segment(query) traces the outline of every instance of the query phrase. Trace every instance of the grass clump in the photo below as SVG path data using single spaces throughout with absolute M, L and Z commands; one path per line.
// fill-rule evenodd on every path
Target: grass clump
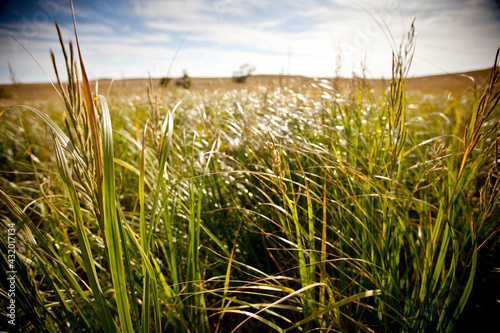
M 2 147 L 2 164 L 0 219 L 5 226 L 16 225 L 17 313 L 23 331 L 151 331 L 228 332 L 240 329 L 277 332 L 320 330 L 353 331 L 451 331 L 471 293 L 480 249 L 485 251 L 499 228 L 498 131 L 499 72 L 496 61 L 486 90 L 480 99 L 450 100 L 441 103 L 413 101 L 410 109 L 405 82 L 414 44 L 413 26 L 406 42 L 395 52 L 392 85 L 375 96 L 361 80 L 348 92 L 337 91 L 326 81 L 308 82 L 295 91 L 286 88 L 195 94 L 186 90 L 179 101 L 152 94 L 141 99 L 108 101 L 91 93 L 81 56 L 61 41 L 68 81 L 57 85 L 66 109 L 63 120 L 53 122 L 54 113 L 28 107 L 38 118 L 25 116 L 20 124 L 14 109 L 1 111 Z M 2 268 L 9 270 L 7 256 L 1 255 Z M 6 287 L 2 284 L 2 304 L 7 304 Z M 8 248 L 6 237 L 2 237 L 2 254 Z

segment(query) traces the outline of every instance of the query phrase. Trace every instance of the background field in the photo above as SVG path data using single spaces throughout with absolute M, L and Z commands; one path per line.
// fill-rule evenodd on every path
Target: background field
M 472 91 L 475 83 L 468 77 L 474 78 L 478 90 L 482 89 L 487 81 L 490 69 L 476 71 L 412 78 L 408 78 L 406 85 L 407 90 L 411 92 L 427 93 L 439 96 L 440 94 L 451 93 L 455 95 Z M 260 85 L 272 89 L 282 86 L 286 86 L 293 89 L 319 78 L 311 78 L 298 76 L 276 75 L 257 75 L 249 77 L 246 83 L 236 83 L 230 78 L 192 78 L 192 91 L 200 92 L 206 91 L 222 91 L 248 89 L 255 89 Z M 2 105 L 9 105 L 21 102 L 40 101 L 59 98 L 52 85 L 48 83 L 38 84 L 0 85 L 12 95 L 2 98 Z M 149 79 L 134 79 L 120 80 L 98 79 L 100 93 L 113 96 L 146 95 Z M 380 89 L 384 84 L 388 84 L 390 80 L 365 80 L 370 86 Z M 352 80 L 340 78 L 336 79 L 323 78 L 333 83 L 346 84 Z M 152 80 L 156 89 L 161 89 L 160 79 L 156 78 Z M 91 81 L 91 85 L 95 87 L 95 81 Z

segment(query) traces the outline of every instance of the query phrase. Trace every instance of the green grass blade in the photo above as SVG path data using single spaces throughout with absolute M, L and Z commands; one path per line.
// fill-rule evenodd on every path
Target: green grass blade
M 55 153 L 59 168 L 59 173 L 62 179 L 67 195 L 72 207 L 79 241 L 86 272 L 93 295 L 96 299 L 97 311 L 102 327 L 105 332 L 112 332 L 116 329 L 100 285 L 93 258 L 88 237 L 84 225 L 83 218 L 74 183 L 70 176 L 70 170 L 65 156 L 57 138 L 54 138 Z
M 287 328 L 285 331 L 289 331 L 294 329 L 327 313 L 335 309 L 359 300 L 363 298 L 376 296 L 381 295 L 381 290 L 371 290 L 363 292 L 345 298 L 337 302 L 334 302 L 323 309 L 314 313 L 308 317 L 302 320 Z
M 102 142 L 104 162 L 103 169 L 103 192 L 104 222 L 105 228 L 107 249 L 110 263 L 112 280 L 114 285 L 117 305 L 120 322 L 120 327 L 123 332 L 134 332 L 131 319 L 129 299 L 128 294 L 125 275 L 125 269 L 123 260 L 122 243 L 126 241 L 120 237 L 123 235 L 121 222 L 118 218 L 116 208 L 115 180 L 113 138 L 113 131 L 109 111 L 106 100 L 103 96 L 99 96 L 99 100 L 102 113 Z

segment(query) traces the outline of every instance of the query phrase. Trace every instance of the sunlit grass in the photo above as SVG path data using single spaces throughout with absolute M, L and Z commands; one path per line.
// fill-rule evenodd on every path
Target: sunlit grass
M 15 223 L 17 232 L 18 318 L 23 331 L 152 331 L 229 332 L 244 328 L 248 331 L 308 331 L 316 329 L 340 331 L 450 331 L 463 309 L 473 285 L 480 247 L 494 246 L 492 235 L 499 230 L 498 130 L 499 70 L 494 66 L 490 83 L 481 99 L 476 94 L 424 101 L 405 94 L 405 77 L 412 58 L 413 36 L 410 32 L 405 47 L 395 51 L 393 80 L 388 88 L 374 93 L 361 79 L 346 87 L 334 87 L 332 81 L 311 81 L 294 90 L 286 88 L 197 93 L 185 92 L 183 98 L 149 95 L 141 98 L 115 97 L 109 100 L 92 94 L 82 64 L 77 65 L 71 44 L 68 53 L 62 40 L 68 83 L 58 82 L 66 111 L 63 118 L 51 109 L 23 107 L 2 110 L 0 128 L 2 150 L 0 218 L 3 224 Z M 8 271 L 5 253 L 1 260 L 3 268 Z M 8 300 L 2 284 L 2 305 Z M 2 236 L 2 250 L 8 246 Z

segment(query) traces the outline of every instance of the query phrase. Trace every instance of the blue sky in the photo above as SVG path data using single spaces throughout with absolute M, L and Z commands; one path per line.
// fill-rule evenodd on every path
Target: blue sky
M 417 76 L 458 72 L 490 67 L 500 43 L 500 7 L 495 0 L 416 0 L 412 1 L 382 0 L 366 1 L 320 0 L 301 1 L 241 0 L 74 0 L 77 24 L 84 59 L 90 79 L 109 78 L 130 78 L 166 76 L 171 65 L 170 76 L 181 76 L 184 69 L 191 77 L 228 77 L 243 64 L 249 63 L 256 67 L 255 74 L 294 74 L 315 77 L 326 77 L 335 75 L 339 63 L 342 76 L 359 75 L 365 65 L 367 76 L 376 78 L 391 76 L 391 34 L 398 46 L 414 18 L 417 35 L 416 51 L 410 75 Z M 12 67 L 19 83 L 45 82 L 49 80 L 28 53 L 8 33 L 17 38 L 39 63 L 50 79 L 54 78 L 49 52 L 52 48 L 61 66 L 63 61 L 53 20 L 59 21 L 65 41 L 74 40 L 69 0 L 2 0 L 0 7 L 0 83 L 11 83 L 8 64 Z M 177 57 L 172 64 L 175 52 L 180 47 Z

